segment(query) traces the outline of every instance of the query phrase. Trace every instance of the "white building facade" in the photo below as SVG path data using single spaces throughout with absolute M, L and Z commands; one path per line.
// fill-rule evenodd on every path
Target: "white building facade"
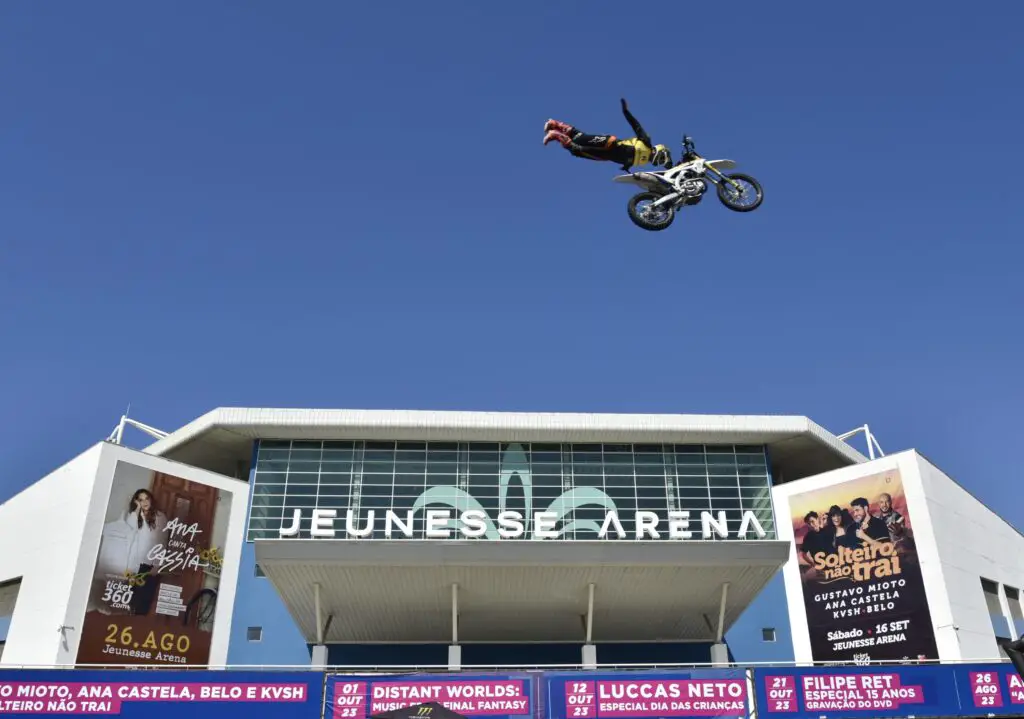
M 773 496 L 779 518 L 779 536 L 792 544 L 790 558 L 783 570 L 796 662 L 938 659 L 942 661 L 988 661 L 1002 655 L 996 640 L 1024 635 L 1019 592 L 1024 585 L 1024 537 L 918 452 L 908 451 L 774 487 Z M 859 532 L 871 535 L 886 541 L 860 542 L 857 549 L 845 549 L 843 545 Z M 814 533 L 812 512 L 827 518 Z M 859 500 L 867 500 L 866 511 L 857 510 Z M 829 538 L 821 533 L 831 533 L 833 550 L 828 550 Z
M 226 664 L 248 493 L 245 482 L 105 442 L 99 443 L 0 506 L 0 615 L 11 618 L 0 664 L 38 667 L 113 664 Z
M 1020 595 L 1024 587 L 1024 544 L 1019 533 L 915 451 L 872 460 L 804 417 L 239 409 L 218 409 L 158 440 L 141 452 L 101 442 L 0 507 L 0 615 L 12 618 L 0 665 L 135 664 L 297 664 L 391 667 L 607 666 L 629 664 L 722 665 L 749 662 L 985 661 L 999 657 L 996 638 L 1024 634 Z M 727 639 L 739 629 L 763 633 L 764 651 Z

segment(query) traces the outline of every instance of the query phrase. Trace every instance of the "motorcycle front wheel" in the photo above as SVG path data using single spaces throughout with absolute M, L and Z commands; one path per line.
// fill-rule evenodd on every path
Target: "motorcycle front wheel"
M 759 182 L 754 178 L 748 175 L 737 173 L 723 176 L 738 183 L 743 191 L 738 191 L 728 182 L 717 183 L 717 193 L 720 200 L 728 209 L 738 212 L 749 212 L 758 208 L 763 203 L 763 191 Z
M 631 221 L 641 228 L 650 231 L 657 231 L 664 230 L 672 224 L 675 216 L 675 210 L 671 205 L 656 208 L 650 206 L 663 196 L 650 192 L 645 192 L 636 195 L 628 201 L 628 211 Z

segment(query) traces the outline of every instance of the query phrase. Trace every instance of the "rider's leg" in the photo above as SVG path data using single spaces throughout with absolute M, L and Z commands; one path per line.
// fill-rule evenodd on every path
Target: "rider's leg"
M 626 169 L 632 165 L 634 157 L 634 151 L 632 147 L 621 143 L 613 136 L 597 136 L 584 134 L 578 131 L 572 136 L 553 130 L 548 132 L 544 139 L 544 145 L 555 140 L 573 155 L 585 159 L 614 162 Z
M 555 129 L 548 131 L 542 144 L 546 145 L 550 142 L 557 141 L 565 147 L 571 146 L 589 152 L 601 152 L 609 150 L 615 147 L 618 138 L 612 135 L 593 135 L 582 132 L 571 127 L 569 132 L 565 132 Z
M 548 132 L 544 139 L 544 146 L 555 140 L 576 157 L 583 157 L 587 159 L 601 160 L 612 159 L 606 155 L 613 154 L 616 148 L 614 144 L 609 145 L 605 142 L 595 142 L 593 136 L 577 133 L 575 137 L 553 130 Z
M 600 140 L 609 136 L 583 136 L 585 142 L 581 143 L 579 138 L 574 138 L 566 147 L 572 154 L 589 159 L 612 162 L 622 167 L 624 171 L 633 165 L 635 154 L 634 148 L 618 141 L 612 136 L 607 143 Z
M 544 144 L 557 140 L 565 147 L 566 143 L 561 138 L 568 137 L 573 144 L 581 148 L 602 150 L 610 148 L 618 138 L 612 135 L 593 135 L 582 132 L 576 126 L 552 119 L 546 122 L 544 126 L 545 137 Z
M 565 133 L 571 137 L 572 144 L 587 151 L 601 151 L 610 149 L 615 145 L 617 138 L 612 135 L 595 135 L 587 134 L 573 128 L 575 131 L 571 133 Z

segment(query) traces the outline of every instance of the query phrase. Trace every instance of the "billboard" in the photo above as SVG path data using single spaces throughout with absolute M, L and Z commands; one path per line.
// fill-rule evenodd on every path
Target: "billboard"
M 893 717 L 950 716 L 974 717 L 987 716 L 1021 716 L 1024 712 L 1024 682 L 1011 665 L 1005 664 L 814 668 L 767 668 L 754 671 L 757 710 L 766 717 L 781 719 L 866 719 L 880 716 Z
M 47 714 L 80 715 L 115 715 L 129 719 L 176 719 L 186 713 L 192 719 L 231 719 L 235 714 L 246 719 L 274 719 L 285 716 L 318 718 L 322 702 L 323 674 L 315 672 L 292 672 L 164 671 L 127 674 L 123 671 L 60 670 L 20 671 L 0 671 L 0 714 L 18 716 Z
M 912 661 L 938 659 L 937 648 L 914 538 L 911 510 L 908 506 L 899 469 L 891 470 L 789 495 L 789 506 L 813 662 L 825 663 L 863 663 L 882 660 Z
M 212 634 L 233 493 L 120 460 L 115 465 L 110 492 L 107 501 L 98 553 L 92 572 L 89 593 L 77 651 L 77 663 L 105 665 L 208 665 Z
M 746 719 L 750 711 L 746 672 L 740 669 L 647 672 L 586 672 L 545 675 L 547 719 L 666 719 L 670 717 L 698 717 L 712 719 Z
M 955 683 L 948 667 L 909 666 L 905 667 L 847 667 L 827 669 L 798 669 L 774 668 L 755 671 L 755 686 L 759 715 L 781 719 L 819 719 L 823 717 L 865 717 L 956 716 L 960 714 L 960 701 Z
M 418 674 L 398 676 L 330 676 L 327 680 L 324 719 L 366 719 L 373 715 L 417 704 L 435 702 L 470 719 L 486 717 L 492 719 L 532 718 L 535 706 L 534 680 L 529 674 L 518 674 L 448 675 Z
M 804 668 L 766 668 L 753 671 L 753 706 L 744 669 L 446 675 L 326 676 L 326 706 L 324 674 L 318 671 L 225 671 L 169 670 L 126 673 L 122 670 L 0 670 L 0 714 L 13 716 L 48 715 L 116 715 L 131 719 L 170 719 L 187 713 L 191 719 L 230 719 L 236 713 L 245 719 L 275 719 L 282 716 L 318 719 L 367 719 L 372 715 L 423 704 L 414 715 L 426 719 L 439 714 L 430 707 L 437 704 L 470 718 L 485 717 L 512 719 L 624 719 L 684 717 L 746 719 L 756 711 L 774 719 L 855 719 L 942 716 L 976 717 L 1021 716 L 1024 705 L 1024 683 L 1009 664 Z M 541 675 L 544 683 L 543 697 L 534 693 Z
M 960 697 L 962 715 L 999 715 L 1020 716 L 1024 715 L 1024 681 L 1012 665 L 1002 664 L 957 666 L 953 668 Z

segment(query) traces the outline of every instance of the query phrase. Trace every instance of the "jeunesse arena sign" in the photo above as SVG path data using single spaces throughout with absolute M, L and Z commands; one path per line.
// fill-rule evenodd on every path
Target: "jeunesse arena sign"
M 631 513 L 633 532 L 627 532 L 617 510 L 606 511 L 603 521 L 573 520 L 557 528 L 565 513 L 554 511 L 535 512 L 528 516 L 516 511 L 501 511 L 494 520 L 484 509 L 471 509 L 454 514 L 451 510 L 428 509 L 424 513 L 427 539 L 447 539 L 457 535 L 467 538 L 516 539 L 525 536 L 535 539 L 556 539 L 571 535 L 573 530 L 596 530 L 598 538 L 647 539 L 766 539 L 767 533 L 754 512 L 744 511 L 738 528 L 730 533 L 726 511 L 702 511 L 699 515 L 699 527 L 694 527 L 690 512 L 686 510 L 668 511 L 666 518 L 653 511 L 638 511 Z M 398 537 L 412 538 L 416 510 L 394 511 L 367 510 L 360 518 L 353 509 L 345 510 L 343 519 L 336 509 L 311 509 L 309 537 L 316 538 L 363 538 L 372 536 L 382 526 L 386 538 Z M 303 509 L 296 508 L 278 531 L 281 538 L 300 536 L 304 518 Z
M 534 477 L 522 448 L 505 453 L 493 473 L 467 474 L 461 471 L 453 484 L 451 475 L 423 475 L 420 463 L 415 474 L 363 472 L 315 474 L 311 472 L 281 475 L 282 467 L 256 472 L 248 532 L 250 539 L 292 538 L 514 539 L 623 539 L 648 540 L 775 539 L 774 513 L 770 503 L 770 481 L 766 467 L 752 468 L 762 474 L 741 476 L 737 467 L 731 476 L 679 475 L 659 464 L 655 475 L 613 475 L 617 480 L 606 486 L 578 485 L 570 475 Z

